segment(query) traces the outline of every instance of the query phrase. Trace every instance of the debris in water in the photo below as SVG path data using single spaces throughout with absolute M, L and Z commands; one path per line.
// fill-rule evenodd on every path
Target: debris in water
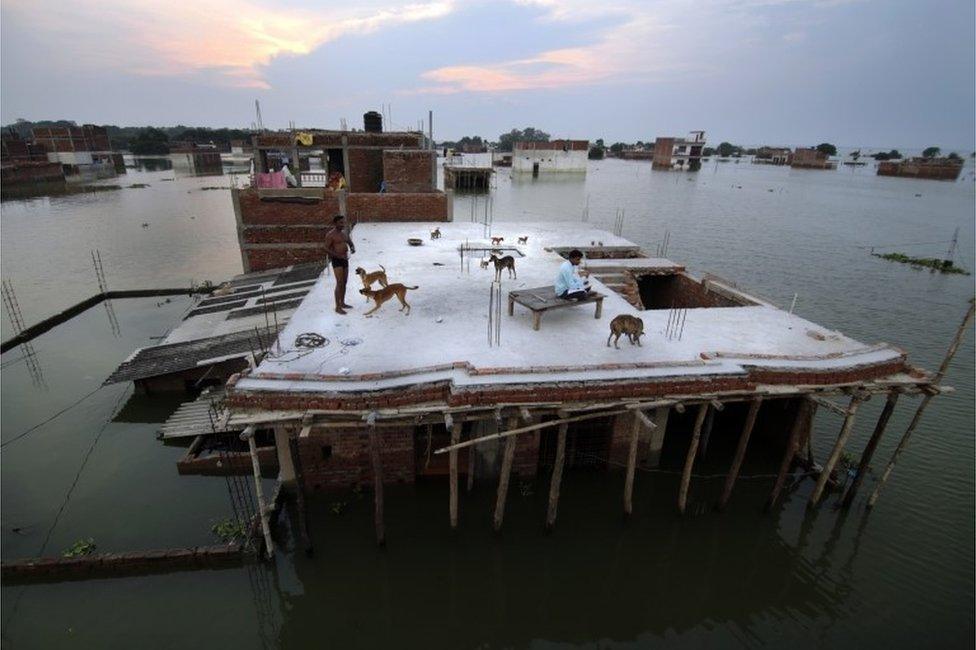
M 891 261 L 907 264 L 915 268 L 926 268 L 948 274 L 955 274 L 970 275 L 970 273 L 964 269 L 954 266 L 953 261 L 944 259 L 911 257 L 901 253 L 895 252 L 886 254 L 872 253 L 872 256 Z

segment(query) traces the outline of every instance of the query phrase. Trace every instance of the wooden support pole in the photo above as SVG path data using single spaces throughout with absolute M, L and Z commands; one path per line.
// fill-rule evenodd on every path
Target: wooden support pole
M 765 506 L 767 512 L 771 510 L 776 504 L 784 484 L 786 475 L 791 467 L 794 457 L 798 448 L 801 432 L 805 424 L 811 427 L 816 406 L 815 402 L 804 399 L 798 408 L 789 436 L 781 463 L 770 495 Z
M 708 403 L 702 403 L 699 407 L 682 475 L 678 500 L 678 512 L 683 515 L 685 511 L 690 480 L 700 438 L 702 427 L 710 406 Z
M 372 465 L 374 485 L 374 520 L 377 543 L 380 547 L 385 545 L 384 504 L 383 483 L 383 473 L 376 427 L 371 425 L 368 429 L 370 456 Z
M 911 436 L 933 396 L 939 392 L 925 394 L 911 422 L 902 437 L 874 490 L 869 498 L 867 505 L 869 509 L 874 506 L 891 474 L 899 457 L 907 446 Z M 936 386 L 940 384 L 951 361 L 958 349 L 974 315 L 974 306 L 976 306 L 976 299 L 970 299 L 969 308 L 953 339 L 940 367 L 933 379 L 932 383 Z
M 888 394 L 886 403 L 873 432 L 862 454 L 858 467 L 857 472 L 842 501 L 842 507 L 846 509 L 850 507 L 859 489 L 868 470 L 870 462 L 884 432 L 898 400 L 899 392 L 893 391 Z
M 639 411 L 635 411 L 632 425 L 626 473 L 623 500 L 625 517 L 629 517 L 632 513 L 632 499 L 634 476 L 635 475 L 639 433 L 641 424 L 641 417 L 643 414 Z
M 499 478 L 493 522 L 493 527 L 496 532 L 500 531 L 503 521 L 508 489 L 509 485 L 511 472 L 517 440 L 514 436 L 506 438 L 503 456 L 503 460 Z M 514 428 L 517 423 L 517 419 L 513 418 L 509 422 L 510 428 Z
M 476 460 L 475 446 L 473 445 L 469 447 L 467 470 L 467 492 L 471 492 L 473 490 L 474 482 L 474 468 Z
M 456 529 L 458 524 L 458 450 L 455 448 L 449 452 L 449 470 L 450 492 L 449 506 L 450 516 L 450 525 L 452 529 Z M 450 436 L 451 444 L 455 445 L 459 442 L 460 436 L 460 426 L 456 425 L 450 416 L 446 414 L 445 419 L 446 428 L 450 431 Z
M 743 462 L 754 425 L 762 402 L 762 398 L 757 398 L 751 402 L 743 429 L 741 433 L 730 470 L 725 482 L 722 494 L 717 505 L 719 511 L 724 510 L 729 500 Z
M 312 539 L 308 529 L 304 477 L 299 451 L 298 439 L 293 436 L 289 436 L 289 445 L 295 469 L 296 479 L 296 502 L 298 518 L 299 530 L 303 545 L 306 556 L 312 556 L 314 549 Z
M 819 503 L 831 473 L 841 455 L 853 429 L 853 425 L 857 411 L 864 398 L 862 394 L 855 394 L 852 398 L 840 432 L 832 450 L 819 476 L 813 492 L 808 502 L 808 507 L 815 507 Z
M 556 454 L 550 484 L 548 507 L 545 528 L 546 532 L 551 532 L 555 525 L 561 486 L 561 481 L 565 460 L 566 442 L 567 438 L 568 426 L 568 422 L 563 422 L 559 427 L 557 435 L 557 443 Z
M 240 438 L 248 442 L 250 456 L 252 464 L 252 468 L 259 510 L 259 517 L 264 538 L 267 558 L 272 558 L 274 553 L 274 545 L 271 536 L 268 515 L 268 509 L 264 494 L 257 451 L 256 443 L 254 439 L 255 431 L 255 427 L 251 426 L 246 428 L 240 435 Z

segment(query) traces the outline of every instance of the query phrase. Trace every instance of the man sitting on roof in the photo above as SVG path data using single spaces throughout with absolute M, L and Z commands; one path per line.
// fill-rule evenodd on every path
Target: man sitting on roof
M 587 282 L 581 278 L 578 267 L 583 257 L 582 251 L 574 250 L 569 253 L 568 260 L 562 264 L 555 282 L 555 294 L 561 298 L 573 300 L 581 300 L 586 298 L 590 290 Z

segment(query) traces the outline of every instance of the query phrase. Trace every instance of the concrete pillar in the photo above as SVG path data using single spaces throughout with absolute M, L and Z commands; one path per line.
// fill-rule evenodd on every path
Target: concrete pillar
M 670 407 L 666 406 L 655 409 L 654 420 L 656 427 L 650 431 L 648 449 L 645 464 L 651 467 L 658 467 L 660 462 L 660 458 L 668 422 Z
M 296 478 L 295 469 L 288 438 L 288 429 L 284 426 L 277 426 L 274 428 L 275 442 L 279 467 L 279 477 L 283 485 L 293 489 L 296 484 Z

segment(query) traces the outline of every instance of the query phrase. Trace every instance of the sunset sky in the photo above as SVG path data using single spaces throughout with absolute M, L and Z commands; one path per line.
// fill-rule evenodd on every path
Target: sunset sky
M 413 128 L 433 109 L 435 137 L 445 140 L 471 134 L 494 138 L 513 127 L 536 126 L 556 136 L 629 141 L 705 128 L 711 140 L 723 139 L 746 144 L 805 144 L 829 141 L 842 145 L 919 147 L 931 144 L 969 150 L 974 147 L 976 12 L 972 0 L 688 0 L 636 1 L 528 0 L 472 2 L 441 0 L 403 4 L 380 0 L 341 4 L 290 0 L 170 0 L 3 0 L 0 4 L 0 119 L 6 124 L 18 118 L 137 125 L 249 126 L 254 119 L 254 99 L 260 99 L 266 126 L 337 127 L 341 117 L 360 127 L 363 112 L 389 103 L 394 127 Z

